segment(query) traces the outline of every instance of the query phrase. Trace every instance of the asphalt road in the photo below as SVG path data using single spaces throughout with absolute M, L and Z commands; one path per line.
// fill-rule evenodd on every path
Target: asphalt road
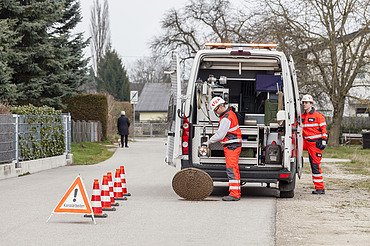
M 240 201 L 231 203 L 221 201 L 221 197 L 227 194 L 227 186 L 223 184 L 217 184 L 212 195 L 206 201 L 194 202 L 183 200 L 174 193 L 171 187 L 172 178 L 178 170 L 165 164 L 163 160 L 165 151 L 164 139 L 146 139 L 131 143 L 130 148 L 126 149 L 119 148 L 111 159 L 95 165 L 85 166 L 67 166 L 21 177 L 4 180 L 0 180 L 0 245 L 158 245 L 270 245 L 275 245 L 276 191 L 260 187 L 242 187 L 243 196 Z M 46 221 L 54 208 L 78 174 L 83 178 L 87 191 L 91 195 L 93 178 L 100 178 L 108 171 L 113 171 L 121 165 L 125 166 L 128 191 L 133 195 L 126 201 L 121 201 L 117 211 L 107 212 L 108 218 L 102 219 L 97 217 L 97 225 L 92 224 L 92 220 L 79 215 L 54 214 L 48 224 Z

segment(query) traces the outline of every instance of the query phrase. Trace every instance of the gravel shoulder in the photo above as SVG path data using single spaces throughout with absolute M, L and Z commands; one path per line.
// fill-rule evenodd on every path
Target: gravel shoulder
M 369 178 L 366 176 L 347 173 L 340 164 L 332 163 L 323 163 L 324 178 L 326 185 L 326 194 L 322 196 L 312 195 L 311 192 L 313 186 L 308 168 L 309 164 L 305 163 L 305 172 L 297 183 L 295 191 L 295 197 L 292 199 L 277 199 L 276 232 L 276 246 L 295 245 L 366 245 L 370 242 L 370 192 L 367 190 L 361 190 L 353 187 L 351 183 Z

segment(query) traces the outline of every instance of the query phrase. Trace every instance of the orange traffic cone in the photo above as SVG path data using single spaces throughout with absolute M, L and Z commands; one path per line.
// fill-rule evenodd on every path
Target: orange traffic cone
M 105 214 L 103 214 L 102 207 L 101 197 L 100 192 L 99 181 L 98 179 L 94 179 L 92 196 L 91 199 L 91 204 L 94 216 L 94 217 L 105 218 L 109 215 Z M 85 214 L 84 217 L 92 217 L 92 215 L 90 214 Z
M 125 173 L 124 166 L 120 166 L 120 175 L 122 186 L 122 190 L 123 196 L 132 196 L 130 195 L 132 194 L 128 193 L 126 185 Z
M 127 200 L 127 198 L 125 197 L 123 197 L 121 181 L 120 174 L 120 169 L 116 169 L 116 171 L 114 181 L 114 196 L 115 200 Z
M 102 188 L 101 192 L 102 210 L 105 211 L 116 211 L 116 208 L 112 207 L 111 202 L 109 187 L 108 181 L 108 177 L 107 175 L 103 175 Z
M 108 178 L 109 192 L 110 196 L 111 206 L 119 206 L 119 205 L 118 201 L 116 204 L 114 197 L 113 184 L 112 177 L 112 173 L 110 172 L 107 173 Z

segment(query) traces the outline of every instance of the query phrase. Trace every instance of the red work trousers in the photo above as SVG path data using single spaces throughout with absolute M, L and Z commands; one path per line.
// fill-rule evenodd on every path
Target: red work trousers
M 241 147 L 238 147 L 234 149 L 230 149 L 226 147 L 224 147 L 224 151 L 226 162 L 226 171 L 229 181 L 229 195 L 234 197 L 239 198 L 241 197 L 240 178 L 240 174 L 238 162 L 241 151 Z
M 321 167 L 322 152 L 323 151 L 318 148 L 317 148 L 315 140 L 304 140 L 304 144 L 303 149 L 308 151 L 310 164 L 311 166 L 313 184 L 314 184 L 316 190 L 322 190 L 324 189 L 324 185 L 323 174 Z

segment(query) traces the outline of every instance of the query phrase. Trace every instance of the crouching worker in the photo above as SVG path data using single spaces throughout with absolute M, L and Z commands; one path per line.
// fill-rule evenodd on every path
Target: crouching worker
M 225 107 L 225 101 L 220 97 L 213 97 L 210 103 L 211 108 L 220 119 L 218 129 L 212 137 L 206 142 L 201 144 L 207 146 L 212 143 L 221 142 L 223 145 L 226 162 L 226 171 L 229 181 L 229 195 L 222 198 L 223 201 L 236 201 L 240 200 L 241 194 L 240 179 L 240 175 L 238 162 L 241 151 L 241 145 L 242 139 L 237 117 L 235 113 L 230 109 Z

